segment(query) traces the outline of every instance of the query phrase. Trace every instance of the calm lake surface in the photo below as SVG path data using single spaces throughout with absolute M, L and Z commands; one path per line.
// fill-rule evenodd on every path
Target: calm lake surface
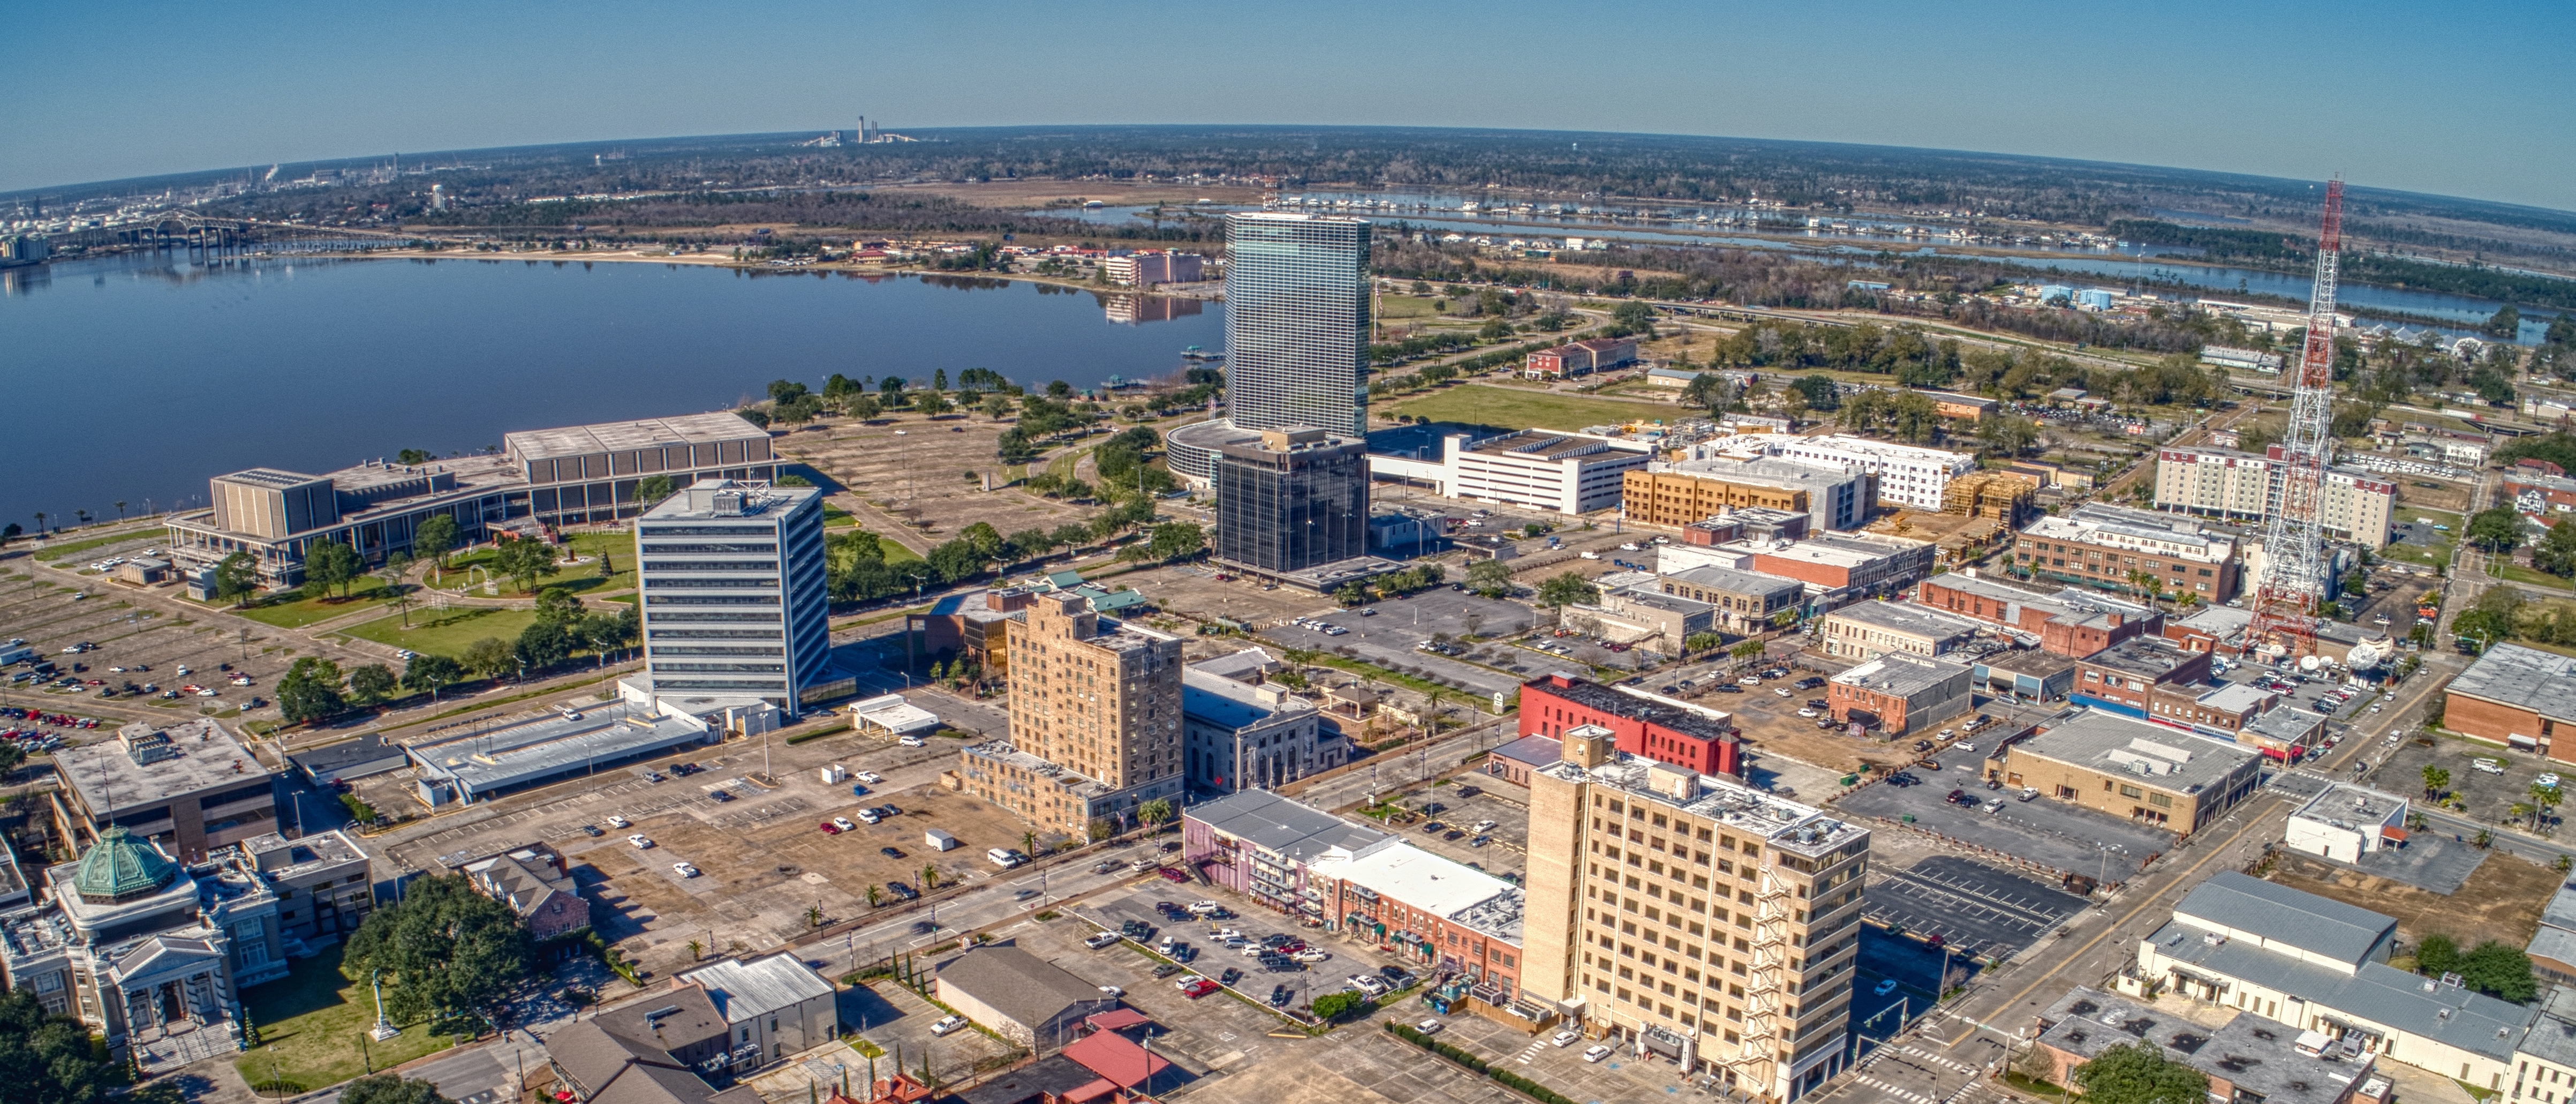
M 415 447 L 443 454 L 497 444 L 509 431 L 731 408 L 782 377 L 818 388 L 830 373 L 927 381 L 935 371 L 985 366 L 1032 387 L 1061 379 L 1079 388 L 1179 372 L 1184 347 L 1223 348 L 1223 304 L 1097 294 L 1024 283 L 782 273 L 629 262 L 264 258 L 204 262 L 183 252 L 97 258 L 0 272 L 0 375 L 10 393 L 7 474 L 0 478 L 0 519 L 33 530 L 35 511 L 70 520 L 77 508 L 111 519 L 121 498 L 131 513 L 202 503 L 208 476 L 258 465 L 318 473 Z

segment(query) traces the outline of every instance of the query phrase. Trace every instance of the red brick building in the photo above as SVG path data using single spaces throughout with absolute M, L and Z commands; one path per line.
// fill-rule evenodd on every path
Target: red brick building
M 1967 714 L 1973 710 L 1973 668 L 1960 664 L 1892 651 L 1836 675 L 1828 684 L 1827 701 L 1836 722 L 1878 727 L 1891 737 L 1922 731 Z
M 2114 644 L 2137 637 L 2160 634 L 2164 628 L 2164 615 L 2141 604 L 2067 588 L 2054 591 L 2035 591 L 1963 571 L 1932 577 L 1916 587 L 1916 602 L 2038 637 L 2043 650 L 2074 658 L 2090 656 Z
M 2141 719 L 2155 719 L 2160 712 L 2156 705 L 2196 700 L 2210 688 L 2202 686 L 2211 676 L 2211 654 L 2189 651 L 2160 636 L 2136 638 L 2079 660 L 2070 701 Z
M 1741 739 L 1732 723 L 1683 708 L 1631 695 L 1579 677 L 1551 674 L 1522 684 L 1519 735 L 1562 737 L 1567 730 L 1592 724 L 1614 732 L 1619 751 L 1696 770 L 1703 774 L 1740 777 L 1742 768 Z
M 2537 750 L 2558 761 L 2576 763 L 2576 738 L 2564 750 L 2555 745 L 2561 726 L 2576 726 L 2576 659 L 2518 645 L 2501 643 L 2493 645 L 2448 685 L 2443 727 L 2524 750 Z

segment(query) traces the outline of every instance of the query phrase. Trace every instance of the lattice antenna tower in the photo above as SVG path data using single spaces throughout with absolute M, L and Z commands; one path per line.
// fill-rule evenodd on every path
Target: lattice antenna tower
M 2340 235 L 2341 180 L 2328 183 L 2307 330 L 2295 378 L 2290 418 L 2283 435 L 2277 464 L 2282 479 L 2265 528 L 2265 565 L 2256 593 L 2252 639 L 2263 643 L 2268 653 L 2295 661 L 2316 652 L 2316 611 L 2324 593 L 2327 567 L 2321 526 L 2324 479 L 2335 445 L 2330 430 L 2333 402 L 2332 361 Z

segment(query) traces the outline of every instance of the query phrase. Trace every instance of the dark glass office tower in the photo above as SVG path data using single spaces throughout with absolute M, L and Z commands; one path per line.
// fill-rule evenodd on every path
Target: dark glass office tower
M 1365 555 L 1367 541 L 1368 473 L 1363 440 L 1308 427 L 1265 430 L 1257 441 L 1220 445 L 1216 466 L 1218 527 L 1216 557 L 1267 572 L 1288 573 Z
M 1255 431 L 1304 425 L 1356 436 L 1365 435 L 1366 375 L 1371 317 L 1368 278 L 1371 224 L 1364 220 L 1283 213 L 1257 212 L 1228 215 L 1227 336 L 1228 418 L 1238 427 Z

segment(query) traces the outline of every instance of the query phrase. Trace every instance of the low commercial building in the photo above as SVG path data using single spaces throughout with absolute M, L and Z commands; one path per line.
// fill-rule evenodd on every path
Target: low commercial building
M 408 758 L 402 747 L 387 741 L 379 734 L 371 733 L 356 738 L 299 752 L 288 758 L 294 769 L 315 786 L 326 787 L 338 782 L 371 776 L 399 769 L 408 763 Z
M 2168 991 L 2193 1000 L 2279 1020 L 2302 1032 L 2315 1032 L 2346 1057 L 2376 1055 L 2487 1091 L 2504 1092 L 2523 1072 L 2570 1068 L 2524 1046 L 2549 1051 L 2556 1034 L 2539 1029 L 2547 1020 L 2531 1009 L 2388 966 L 2397 935 L 2394 918 L 2228 870 L 2204 880 L 2176 903 L 2170 922 L 2137 944 L 2137 962 L 2118 979 L 2121 992 L 2136 996 Z
M 1906 445 L 1841 434 L 1808 438 L 1791 438 L 1777 446 L 1778 456 L 1833 465 L 1854 465 L 1876 476 L 1881 501 L 1933 511 L 1942 510 L 1949 481 L 1978 469 L 1973 454 Z
M 1999 626 L 2054 654 L 2081 658 L 2128 639 L 2160 632 L 2165 622 L 2162 613 L 2143 605 L 2097 593 L 2064 588 L 2053 591 L 2032 589 L 1985 577 L 1972 568 L 1927 578 L 1914 589 L 1917 603 Z
M 1878 728 L 1891 738 L 1928 730 L 1973 711 L 1973 672 L 1969 666 L 1900 652 L 1888 652 L 1836 675 L 1828 683 L 1827 701 L 1835 722 Z
M 675 982 L 701 988 L 727 1023 L 734 1068 L 738 1073 L 835 1040 L 840 1036 L 835 986 L 806 964 L 800 952 L 782 951 L 754 958 L 730 959 L 678 972 Z
M 1900 537 L 1855 533 L 1826 533 L 1788 544 L 1742 541 L 1710 547 L 1670 543 L 1657 547 L 1657 572 L 1667 575 L 1707 565 L 1797 580 L 1808 585 L 1807 608 L 1813 614 L 1867 599 L 1898 594 L 1929 574 L 1937 554 L 1935 543 Z
M 2163 635 L 2186 649 L 2230 656 L 2241 654 L 2245 644 L 2244 630 L 2251 624 L 2252 612 L 2242 608 L 2214 605 L 2201 608 L 2164 623 Z
M 1182 813 L 1183 858 L 1214 884 L 1248 896 L 1280 912 L 1327 924 L 1334 921 L 1327 913 L 1325 888 L 1309 877 L 1309 865 L 1329 858 L 1351 856 L 1402 843 L 1399 837 L 1375 827 L 1350 821 L 1267 791 L 1247 790 L 1187 806 Z
M 1795 542 L 1809 535 L 1813 521 L 1813 514 L 1758 507 L 1731 507 L 1713 516 L 1682 527 L 1682 536 L 1686 543 L 1704 546 L 1716 546 L 1738 541 L 1771 542 Z
M 456 856 L 441 862 L 452 872 L 465 877 L 480 894 L 510 906 L 534 938 L 543 941 L 577 933 L 591 927 L 590 904 L 581 894 L 561 853 L 548 844 L 536 842 L 483 856 Z
M 2287 762 L 2296 762 L 2318 751 L 2326 735 L 2326 718 L 2323 714 L 2286 704 L 2275 704 L 2238 726 L 2233 734 L 2239 744 L 2258 751 L 2271 758 Z
M 1503 744 L 1489 753 L 1484 770 L 1486 774 L 1516 785 L 1527 786 L 1532 772 L 1561 761 L 1562 739 L 1548 736 L 1527 736 Z
M 1195 665 L 1182 671 L 1183 760 L 1188 784 L 1196 792 L 1222 794 L 1249 788 L 1270 789 L 1339 765 L 1340 740 L 1326 740 L 1321 712 L 1313 702 L 1273 683 L 1248 684 L 1215 672 L 1199 671 Z
M 2190 594 L 2204 603 L 2219 604 L 2235 596 L 2240 581 L 2235 540 L 2186 518 L 2096 504 L 2034 522 L 2024 533 L 2013 554 L 2014 563 L 2036 575 L 2114 590 L 2140 591 L 2150 580 L 2157 590 Z
M 1565 611 L 1565 623 L 1572 625 L 1588 620 L 1598 623 L 1602 634 L 1618 641 L 1674 655 L 1681 654 L 1688 638 L 1717 631 L 1716 608 L 1713 604 L 1646 589 L 1642 586 L 1604 590 L 1597 605 L 1571 607 Z
M 2078 704 L 2141 719 L 2157 714 L 2155 692 L 2162 687 L 2193 688 L 2168 691 L 2193 700 L 2203 692 L 2197 689 L 2210 679 L 2210 654 L 2186 651 L 2159 637 L 2142 637 L 2123 642 L 2078 660 L 2077 683 L 2071 697 Z
M 1490 1004 L 1500 1005 L 1520 997 L 1524 900 L 1520 887 L 1440 855 L 1401 843 L 1359 853 L 1328 855 L 1308 864 L 1309 875 L 1324 893 L 1326 911 L 1338 931 L 1376 940 L 1382 947 L 1429 968 L 1464 973 Z
M 2143 1045 L 2154 1047 L 2170 1062 L 2186 1066 L 2207 1078 L 2206 1099 L 2214 1104 L 2383 1104 L 2390 1097 L 2390 1080 L 2374 1074 L 2375 1053 L 2347 1056 L 2339 1049 L 2316 1046 L 2324 1037 L 2251 1012 L 2240 1013 L 2215 1028 L 2096 989 L 2078 986 L 2037 1017 L 2034 1047 L 2049 1063 L 2046 1080 L 2059 1086 L 2075 1086 L 2080 1069 L 2112 1047 Z
M 1526 357 L 1523 373 L 1527 378 L 1572 378 L 1627 365 L 1636 361 L 1636 341 L 1628 338 L 1606 338 L 1579 341 L 1531 353 Z
M 766 431 L 730 412 L 507 433 L 502 453 L 395 466 L 374 460 L 320 476 L 260 467 L 214 477 L 209 484 L 210 509 L 175 513 L 167 521 L 170 556 L 181 574 L 196 574 L 235 552 L 249 553 L 263 580 L 283 587 L 300 582 L 304 555 L 317 542 L 349 544 L 371 563 L 411 548 L 419 525 L 434 515 L 453 517 L 464 541 L 483 540 L 495 526 L 524 519 L 547 526 L 610 522 L 636 516 L 643 508 L 636 487 L 645 478 L 662 475 L 681 488 L 704 479 L 771 480 L 778 466 Z
M 2576 886 L 2562 885 L 2545 906 L 2538 926 L 2526 949 L 2527 954 L 2533 961 L 2534 973 L 2543 979 L 2561 986 L 2576 985 Z M 2576 1079 L 2563 1083 L 2576 1084 Z
M 942 725 L 940 718 L 926 709 L 913 705 L 899 693 L 878 696 L 851 703 L 847 708 L 854 732 L 885 736 L 925 736 L 936 732 Z
M 2285 828 L 2284 845 L 2292 850 L 2350 864 L 2386 847 L 2403 845 L 2408 836 L 2407 818 L 2411 807 L 2407 798 L 2354 784 L 2335 783 L 2325 787 L 2291 813 Z
M 731 1026 L 703 987 L 674 980 L 648 999 L 629 1002 L 595 1012 L 585 1021 L 626 1042 L 666 1053 L 678 1065 L 706 1078 L 726 1079 L 732 1066 Z
M 1976 684 L 1993 695 L 2020 701 L 2043 702 L 2063 700 L 2073 688 L 2075 677 L 2075 661 L 2065 656 L 2043 651 L 2017 649 L 1986 655 L 1971 667 Z
M 1664 593 L 1713 606 L 1713 624 L 1718 630 L 1750 635 L 1774 627 L 1784 614 L 1794 620 L 1802 606 L 1807 585 L 1798 580 L 1715 566 L 1703 566 L 1661 576 L 1658 583 Z
M 1625 687 L 1611 687 L 1570 675 L 1548 674 L 1524 683 L 1520 691 L 1519 736 L 1544 735 L 1561 738 L 1574 729 L 1592 725 L 1610 731 L 1620 752 L 1680 766 L 1703 774 L 1742 777 L 1742 740 L 1728 714 L 1639 696 Z
M 2524 750 L 2535 750 L 2559 762 L 2576 762 L 2576 741 L 2572 741 L 2567 755 L 2560 755 L 2555 746 L 2558 724 L 2576 724 L 2576 658 L 2509 643 L 2494 643 L 2448 685 L 2442 724 L 2454 731 Z
M 1118 999 L 1105 994 L 1099 986 L 1013 945 L 996 944 L 977 947 L 939 968 L 935 989 L 939 1000 L 976 1023 L 1041 1055 L 1057 1051 L 1080 1037 L 1085 1018 L 1118 1007 Z
M 548 1065 L 567 1100 L 581 1104 L 762 1104 L 762 1094 L 746 1084 L 719 1089 L 707 1077 L 725 1078 L 726 1059 L 720 1054 L 712 1071 L 655 1044 L 651 1039 L 613 1032 L 596 1019 L 571 1023 L 544 1038 Z
M 1923 605 L 1870 601 L 1844 607 L 1824 616 L 1818 637 L 1820 650 L 1839 659 L 1865 660 L 1894 651 L 1928 657 L 1944 655 L 1972 640 L 1981 627 L 1977 621 Z
M 2231 449 L 2167 446 L 2158 452 L 2154 502 L 2157 509 L 2231 520 L 2258 521 L 2280 510 L 2287 465 L 2277 444 L 2261 456 Z M 2350 467 L 2333 467 L 2324 473 L 2317 513 L 2328 535 L 2376 549 L 2388 543 L 2396 508 L 2396 484 L 2371 473 Z
M 416 795 L 426 806 L 439 809 L 583 775 L 685 747 L 715 742 L 721 738 L 702 720 L 621 700 L 566 714 L 551 715 L 480 731 L 443 733 L 406 747 L 417 771 Z
M 2260 756 L 2251 751 L 2179 733 L 2142 721 L 2089 709 L 2063 723 L 2008 748 L 2004 779 L 2007 785 L 2036 788 L 2043 795 L 2188 835 L 2212 822 L 2254 791 L 2260 780 Z
M 1915 389 L 1914 393 L 1930 398 L 1934 402 L 1936 411 L 1941 417 L 1977 421 L 1993 414 L 2001 405 L 1998 400 L 1981 396 L 1952 392 Z
M 50 793 L 57 837 L 75 851 L 99 839 L 111 823 L 160 845 L 180 862 L 203 862 L 215 850 L 279 831 L 283 774 L 269 769 L 216 720 L 200 718 L 163 726 L 139 721 L 122 726 L 111 741 L 60 748 L 53 753 L 56 774 L 64 784 Z

